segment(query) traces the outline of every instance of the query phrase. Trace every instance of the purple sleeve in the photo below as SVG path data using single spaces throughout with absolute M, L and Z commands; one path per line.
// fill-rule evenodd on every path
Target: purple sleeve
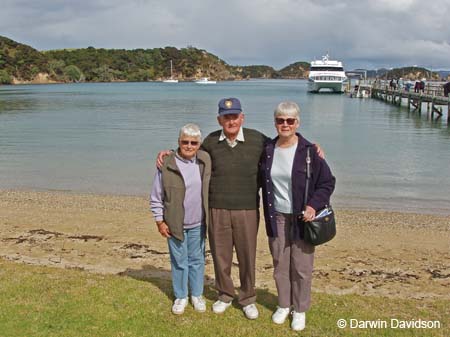
M 156 221 L 162 221 L 163 219 L 164 206 L 163 201 L 162 178 L 162 173 L 158 169 L 155 175 L 151 192 L 150 197 L 150 207 L 154 217 Z
M 314 188 L 314 192 L 308 201 L 308 205 L 315 209 L 317 211 L 325 206 L 330 204 L 330 197 L 334 190 L 335 186 L 335 178 L 325 160 L 317 156 L 317 153 L 314 157 L 314 163 L 313 168 L 315 171 Z

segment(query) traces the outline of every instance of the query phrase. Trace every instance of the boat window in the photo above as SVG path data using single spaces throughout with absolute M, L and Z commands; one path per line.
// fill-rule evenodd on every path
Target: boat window
M 344 71 L 343 67 L 325 67 L 317 66 L 319 67 L 313 66 L 315 67 L 311 67 L 310 71 Z
M 341 81 L 345 80 L 345 76 L 325 76 L 315 75 L 310 77 L 311 80 L 320 81 Z

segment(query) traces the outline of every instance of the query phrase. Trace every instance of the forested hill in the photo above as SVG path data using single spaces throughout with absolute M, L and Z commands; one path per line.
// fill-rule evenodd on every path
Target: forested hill
M 401 68 L 395 68 L 386 72 L 383 76 L 388 79 L 397 79 L 401 78 L 414 79 L 419 79 L 423 78 L 436 80 L 440 80 L 441 78 L 440 74 L 436 72 L 432 72 L 432 71 L 422 67 L 405 67 Z
M 170 59 L 173 63 L 173 77 L 182 80 L 188 80 L 203 77 L 212 77 L 220 79 L 227 79 L 233 77 L 227 64 L 216 56 L 205 51 L 194 48 L 177 49 L 173 47 L 129 50 L 119 49 L 96 49 L 92 47 L 84 49 L 64 50 L 48 51 L 44 53 L 48 59 L 56 75 L 64 75 L 64 68 L 68 65 L 75 65 L 80 71 L 79 80 L 107 82 L 112 81 L 141 81 L 156 80 L 170 77 Z
M 0 84 L 35 83 L 88 82 L 137 81 L 157 81 L 170 77 L 170 60 L 173 64 L 173 76 L 181 81 L 190 81 L 203 77 L 208 77 L 214 80 L 235 80 L 255 78 L 263 78 L 267 79 L 282 78 L 291 79 L 308 78 L 310 64 L 306 62 L 296 62 L 278 70 L 266 65 L 233 66 L 228 64 L 217 56 L 206 51 L 192 47 L 178 49 L 174 47 L 129 50 L 121 49 L 106 49 L 90 47 L 79 49 L 68 49 L 45 51 L 41 52 L 29 46 L 17 42 L 0 35 Z M 421 67 L 406 67 L 388 70 L 368 71 L 368 77 L 415 79 L 428 78 L 439 79 L 445 76 Z
M 280 77 L 285 78 L 303 78 L 307 77 L 308 73 L 309 73 L 310 63 L 304 62 L 298 62 L 291 64 L 281 69 L 279 72 Z
M 128 50 L 122 49 L 98 49 L 91 47 L 80 49 L 72 49 L 54 50 L 41 52 L 31 47 L 0 36 L 0 84 L 21 83 L 81 82 L 86 81 L 100 82 L 121 81 L 144 81 L 159 80 L 170 77 L 170 59 L 173 63 L 173 76 L 178 79 L 187 81 L 197 79 L 201 77 L 209 77 L 215 80 L 228 80 L 254 78 L 305 78 L 308 72 L 309 64 L 302 62 L 295 63 L 278 71 L 269 66 L 262 65 L 248 66 L 233 66 L 229 65 L 218 57 L 206 51 L 192 47 L 178 49 L 173 47 Z
M 25 81 L 30 81 L 36 78 L 41 74 L 48 73 L 48 58 L 40 52 L 26 45 L 18 43 L 10 39 L 0 36 L 0 84 L 12 83 L 14 79 L 19 79 Z

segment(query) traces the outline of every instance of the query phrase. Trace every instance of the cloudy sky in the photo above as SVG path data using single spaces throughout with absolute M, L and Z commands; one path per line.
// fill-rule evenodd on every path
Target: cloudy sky
M 278 69 L 297 61 L 308 61 L 321 56 L 328 50 L 332 57 L 343 61 L 347 69 L 359 67 L 374 68 L 418 65 L 434 69 L 450 69 L 450 0 L 221 0 L 17 0 L 0 0 L 0 34 L 40 50 L 87 47 L 132 49 L 171 46 L 181 48 L 189 45 L 209 51 L 233 65 L 266 64 Z

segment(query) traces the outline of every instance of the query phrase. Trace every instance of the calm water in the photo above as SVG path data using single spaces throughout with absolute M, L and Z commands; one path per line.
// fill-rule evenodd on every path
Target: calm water
M 383 209 L 446 213 L 450 215 L 450 130 L 445 119 L 437 121 L 427 120 L 426 112 L 421 115 L 374 100 L 351 99 L 344 95 L 321 94 L 312 95 L 306 93 L 306 81 L 262 80 L 260 81 L 225 82 L 209 86 L 201 86 L 191 83 L 168 84 L 154 83 L 71 84 L 64 85 L 0 86 L 0 189 L 72 190 L 81 192 L 146 195 L 150 189 L 153 177 L 156 153 L 161 149 L 175 148 L 179 127 L 188 122 L 199 123 L 205 134 L 218 128 L 216 117 L 217 102 L 221 97 L 235 96 L 241 99 L 246 115 L 246 126 L 260 130 L 270 136 L 276 135 L 271 119 L 273 109 L 280 100 L 295 100 L 302 108 L 302 125 L 300 131 L 307 139 L 320 143 L 325 150 L 327 159 L 337 179 L 337 185 L 333 200 L 334 205 L 350 208 Z

